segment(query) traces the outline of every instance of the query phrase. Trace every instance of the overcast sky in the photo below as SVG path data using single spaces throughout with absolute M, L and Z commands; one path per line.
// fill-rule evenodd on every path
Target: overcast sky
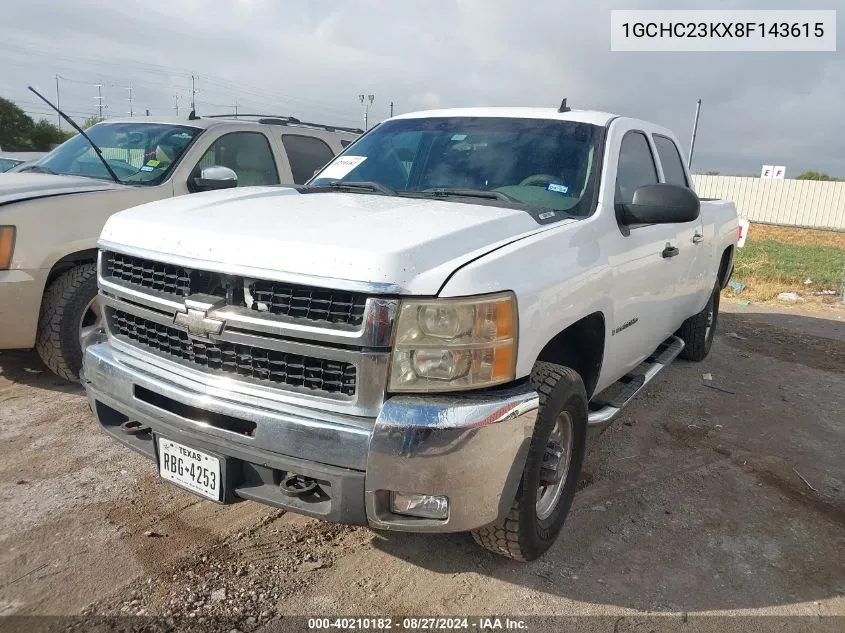
M 652 120 L 675 130 L 687 151 L 696 99 L 704 100 L 693 171 L 717 170 L 726 173 L 759 173 L 761 163 L 787 166 L 787 177 L 809 169 L 845 176 L 845 53 L 611 53 L 609 33 L 610 9 L 689 8 L 804 9 L 796 0 L 326 0 L 311 2 L 280 0 L 147 0 L 143 3 L 106 0 L 31 0 L 4 3 L 0 25 L 0 96 L 12 99 L 36 118 L 47 109 L 25 87 L 31 83 L 54 99 L 58 73 L 62 106 L 78 121 L 96 112 L 96 83 L 101 83 L 108 116 L 125 116 L 129 108 L 127 86 L 132 84 L 135 114 L 174 115 L 174 95 L 179 95 L 180 117 L 189 111 L 192 73 L 198 76 L 196 101 L 199 114 L 230 112 L 237 100 L 240 110 L 294 115 L 307 120 L 363 126 L 363 111 L 358 94 L 375 94 L 369 121 L 387 118 L 391 100 L 397 113 L 434 107 L 478 105 L 557 105 L 565 95 L 572 107 L 601 109 Z M 814 0 L 811 9 L 842 8 L 842 0 Z

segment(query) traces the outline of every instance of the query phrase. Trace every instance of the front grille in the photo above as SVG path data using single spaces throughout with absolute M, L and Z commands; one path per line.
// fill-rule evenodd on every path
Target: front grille
M 115 309 L 110 308 L 107 312 L 112 333 L 130 340 L 142 347 L 178 361 L 204 369 L 218 371 L 258 381 L 291 386 L 334 395 L 354 396 L 356 392 L 356 367 L 348 363 L 309 357 L 223 341 L 203 341 L 191 338 L 184 331 Z
M 150 289 L 159 292 L 183 297 L 191 294 L 191 271 L 183 267 L 174 265 L 154 262 L 143 259 L 110 252 L 104 253 L 105 261 L 104 275 L 109 276 L 133 286 Z
M 260 280 L 250 282 L 245 294 L 244 278 L 207 271 L 202 271 L 113 252 L 104 252 L 104 276 L 113 278 L 117 281 L 140 290 L 146 289 L 180 298 L 199 293 L 226 297 L 229 304 L 291 318 L 336 324 L 361 325 L 367 297 L 361 294 Z
M 362 323 L 365 304 L 365 299 L 359 295 L 328 290 L 294 287 L 289 285 L 266 281 L 257 281 L 250 285 L 250 291 L 257 303 L 265 305 L 269 312 L 290 317 L 355 325 Z

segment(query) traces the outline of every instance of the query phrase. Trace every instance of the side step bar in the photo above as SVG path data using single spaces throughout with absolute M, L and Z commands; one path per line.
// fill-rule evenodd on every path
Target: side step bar
M 624 376 L 618 381 L 595 396 L 590 403 L 592 409 L 588 415 L 588 427 L 599 427 L 610 423 L 631 400 L 664 369 L 673 362 L 683 349 L 685 345 L 682 339 L 673 335 L 664 341 L 636 370 Z

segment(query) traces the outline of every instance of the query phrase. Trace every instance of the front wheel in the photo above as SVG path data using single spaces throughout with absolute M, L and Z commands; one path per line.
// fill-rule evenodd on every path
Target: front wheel
M 42 360 L 51 372 L 69 381 L 78 381 L 82 362 L 82 342 L 93 333 L 102 328 L 103 324 L 102 314 L 99 304 L 96 300 L 97 288 L 96 268 L 94 264 L 85 264 L 73 268 L 59 276 L 47 289 L 43 297 L 36 342 L 36 348 Z
M 696 362 L 704 360 L 708 355 L 712 345 L 719 313 L 720 285 L 717 280 L 715 287 L 702 311 L 684 321 L 677 333 L 686 345 L 679 356 L 684 359 Z
M 563 526 L 574 497 L 585 452 L 587 416 L 587 395 L 581 378 L 573 369 L 546 362 L 537 362 L 530 378 L 531 386 L 538 391 L 540 402 L 536 424 L 525 466 L 514 503 L 509 513 L 503 520 L 472 532 L 475 541 L 489 550 L 516 560 L 529 561 L 540 557 L 555 541 Z

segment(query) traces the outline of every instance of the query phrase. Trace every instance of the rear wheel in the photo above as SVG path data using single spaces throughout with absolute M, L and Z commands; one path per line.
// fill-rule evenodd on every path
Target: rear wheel
M 83 264 L 64 273 L 51 283 L 43 297 L 36 342 L 36 348 L 42 360 L 50 371 L 69 381 L 78 381 L 82 362 L 82 342 L 89 336 L 103 327 L 103 316 L 99 304 L 96 300 L 97 290 L 96 268 L 94 264 Z
M 685 321 L 677 333 L 684 341 L 685 346 L 680 355 L 684 359 L 698 362 L 706 358 L 711 348 L 718 318 L 720 295 L 720 286 L 717 282 L 711 295 L 703 310 Z
M 546 362 L 537 362 L 531 376 L 531 385 L 539 392 L 540 406 L 528 456 L 514 503 L 509 513 L 503 520 L 472 532 L 476 541 L 488 550 L 517 560 L 528 561 L 538 558 L 553 544 L 561 530 L 574 498 L 585 450 L 587 417 L 587 395 L 581 378 L 573 369 Z

